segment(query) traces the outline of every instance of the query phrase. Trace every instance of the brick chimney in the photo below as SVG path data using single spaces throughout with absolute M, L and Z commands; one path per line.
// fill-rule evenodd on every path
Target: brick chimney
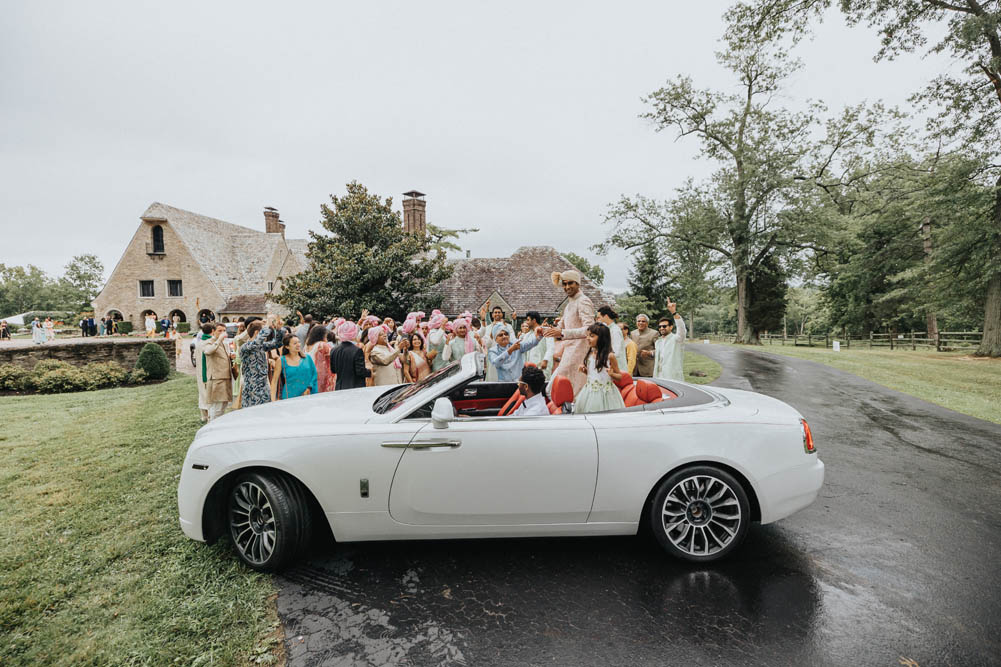
M 408 192 L 404 193 L 403 208 L 403 221 L 404 231 L 408 233 L 426 233 L 426 202 L 424 193 L 413 190 Z
M 274 208 L 269 206 L 264 208 L 265 230 L 268 233 L 280 233 L 284 239 L 285 224 L 280 221 L 278 211 Z

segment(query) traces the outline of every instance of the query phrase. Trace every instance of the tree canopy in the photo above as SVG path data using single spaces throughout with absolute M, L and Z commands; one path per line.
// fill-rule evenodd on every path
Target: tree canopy
M 310 264 L 303 272 L 290 278 L 277 300 L 288 307 L 323 318 L 339 315 L 356 317 L 363 309 L 401 319 L 411 310 L 418 309 L 429 311 L 440 304 L 441 296 L 435 293 L 435 287 L 452 274 L 442 248 L 434 249 L 435 238 L 429 234 L 413 234 L 404 232 L 400 215 L 392 209 L 392 198 L 381 199 L 356 182 L 347 183 L 345 196 L 330 195 L 330 205 L 321 205 L 321 224 L 327 233 L 311 232 L 307 255 Z
M 959 244 L 953 249 L 946 248 L 941 257 L 972 252 L 969 240 L 975 233 L 980 243 L 983 262 L 976 267 L 983 286 L 983 340 L 977 353 L 1001 357 L 1001 158 L 1001 3 L 997 0 L 816 0 L 745 0 L 734 5 L 727 14 L 729 39 L 776 42 L 787 39 L 793 43 L 809 35 L 812 24 L 822 19 L 829 8 L 837 5 L 850 25 L 866 24 L 880 32 L 881 46 L 873 58 L 878 61 L 919 50 L 947 55 L 960 66 L 935 73 L 926 86 L 911 97 L 916 106 L 930 112 L 926 128 L 927 139 L 944 147 L 945 151 L 974 163 L 965 177 L 991 199 L 991 207 L 979 209 L 984 221 L 955 226 L 942 240 Z

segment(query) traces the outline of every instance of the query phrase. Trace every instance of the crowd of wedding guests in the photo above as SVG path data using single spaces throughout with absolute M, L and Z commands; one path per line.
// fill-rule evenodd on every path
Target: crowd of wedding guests
M 533 310 L 520 317 L 488 302 L 476 315 L 468 311 L 451 320 L 438 310 L 410 312 L 402 323 L 364 311 L 356 320 L 339 317 L 321 321 L 297 312 L 297 326 L 289 326 L 278 316 L 242 319 L 236 336 L 229 344 L 224 323 L 204 322 L 196 335 L 195 360 L 202 420 L 212 420 L 230 407 L 239 408 L 306 395 L 369 386 L 386 386 L 417 382 L 473 351 L 484 354 L 486 381 L 518 382 L 525 396 L 545 395 L 538 385 L 550 382 L 554 375 L 564 375 L 573 384 L 575 412 L 592 412 L 622 407 L 622 396 L 614 384 L 626 372 L 632 376 L 682 380 L 685 325 L 670 299 L 666 304 L 671 317 L 660 319 L 653 330 L 649 316 L 639 314 L 632 332 L 609 305 L 596 309 L 580 288 L 580 274 L 575 270 L 553 273 L 553 282 L 569 296 L 563 315 L 552 323 Z M 518 414 L 533 414 L 545 402 L 528 400 Z

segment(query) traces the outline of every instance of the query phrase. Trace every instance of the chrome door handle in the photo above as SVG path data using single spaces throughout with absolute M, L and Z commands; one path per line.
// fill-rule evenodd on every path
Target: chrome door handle
M 414 449 L 421 449 L 448 448 L 454 449 L 461 446 L 461 440 L 426 440 L 424 441 L 415 441 L 410 445 Z
M 401 440 L 399 441 L 385 441 L 381 443 L 381 447 L 392 448 L 407 448 L 411 442 L 408 440 Z

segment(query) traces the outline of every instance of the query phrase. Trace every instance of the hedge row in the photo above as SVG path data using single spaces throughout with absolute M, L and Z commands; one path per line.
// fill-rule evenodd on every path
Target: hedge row
M 144 370 L 138 368 L 127 371 L 114 362 L 92 363 L 82 367 L 76 367 L 66 362 L 53 360 L 42 360 L 31 370 L 10 364 L 0 365 L 0 390 L 23 392 L 57 393 L 98 389 L 127 385 L 142 384 L 148 380 L 148 376 Z
M 154 343 L 147 343 L 141 350 L 135 367 L 130 372 L 113 362 L 94 362 L 82 367 L 74 366 L 64 361 L 49 359 L 38 361 L 31 371 L 12 364 L 0 364 L 0 391 L 56 393 L 93 390 L 126 385 L 135 385 L 166 378 L 170 371 L 169 362 L 162 347 Z

